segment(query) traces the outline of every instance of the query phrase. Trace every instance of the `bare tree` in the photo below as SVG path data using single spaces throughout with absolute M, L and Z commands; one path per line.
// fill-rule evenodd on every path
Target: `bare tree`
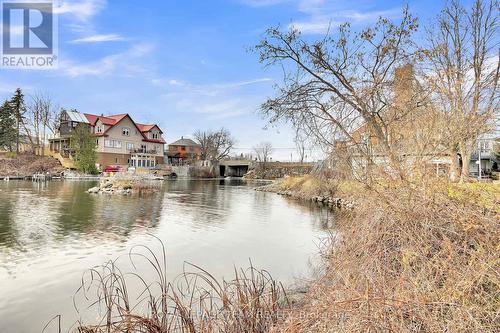
M 496 112 L 498 115 L 498 88 L 500 57 L 498 46 L 499 26 L 498 14 L 499 10 L 499 4 L 497 0 L 475 0 L 470 10 L 465 9 L 458 0 L 453 0 L 448 3 L 439 16 L 435 27 L 429 29 L 427 39 L 429 46 L 424 53 L 427 57 L 429 68 L 425 68 L 424 72 L 427 82 L 434 92 L 434 104 L 440 107 L 446 116 L 446 139 L 452 160 L 452 169 L 450 175 L 452 180 L 456 180 L 460 174 L 460 180 L 466 180 L 469 175 L 470 158 L 477 144 L 478 137 L 492 128 Z M 461 171 L 458 164 L 457 155 L 461 156 L 462 163 Z
M 261 142 L 253 148 L 257 158 L 257 161 L 261 163 L 262 167 L 265 168 L 271 157 L 273 150 L 272 144 L 269 142 Z
M 299 162 L 303 164 L 306 154 L 307 139 L 300 129 L 297 129 L 296 131 L 294 140 L 299 158 Z
M 25 120 L 23 124 L 25 131 L 30 138 L 32 144 L 34 149 L 39 148 L 43 156 L 45 152 L 45 144 L 47 137 L 47 132 L 54 134 L 57 126 L 55 125 L 58 115 L 58 107 L 54 104 L 50 95 L 41 92 L 37 92 L 31 96 L 31 100 L 27 108 L 27 112 Z
M 270 99 L 261 106 L 261 112 L 272 122 L 283 120 L 291 123 L 325 146 L 334 147 L 336 139 L 343 138 L 359 144 L 359 139 L 352 136 L 353 129 L 363 124 L 369 128 L 372 135 L 377 139 L 379 148 L 395 163 L 398 159 L 393 152 L 390 137 L 390 127 L 392 122 L 413 111 L 418 104 L 416 100 L 418 94 L 410 97 L 404 107 L 399 108 L 394 104 L 393 79 L 396 68 L 409 62 L 413 46 L 411 36 L 417 29 L 417 20 L 411 16 L 406 7 L 398 24 L 382 17 L 374 26 L 353 34 L 349 24 L 341 24 L 337 38 L 329 33 L 321 40 L 311 43 L 302 37 L 299 31 L 293 28 L 284 33 L 279 27 L 268 29 L 265 37 L 256 48 L 260 55 L 261 62 L 268 66 L 275 65 L 282 66 L 285 71 L 283 83 L 277 90 L 277 97 Z M 371 153 L 359 145 L 360 153 L 367 155 Z
M 195 138 L 201 146 L 201 160 L 220 160 L 229 156 L 229 154 L 235 143 L 235 139 L 232 137 L 230 132 L 226 128 L 222 128 L 217 131 L 205 131 L 199 130 L 194 133 Z

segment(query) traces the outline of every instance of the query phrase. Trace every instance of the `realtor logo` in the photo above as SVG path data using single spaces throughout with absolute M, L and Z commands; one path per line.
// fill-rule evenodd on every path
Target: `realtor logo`
M 55 68 L 57 64 L 56 43 L 56 26 L 54 11 L 54 5 L 52 1 L 37 2 L 29 1 L 2 1 L 2 54 L 1 66 L 10 68 L 39 69 Z

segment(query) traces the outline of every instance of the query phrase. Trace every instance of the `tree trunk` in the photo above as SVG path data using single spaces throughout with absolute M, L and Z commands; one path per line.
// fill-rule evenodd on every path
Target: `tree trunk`
M 459 144 L 460 150 L 460 151 L 462 158 L 462 164 L 460 182 L 464 182 L 469 180 L 469 172 L 471 156 L 473 151 L 474 143 L 472 142 L 463 142 Z
M 450 159 L 451 163 L 450 167 L 449 178 L 451 182 L 458 182 L 460 178 L 461 172 L 458 159 L 458 153 L 456 149 L 457 148 L 450 148 Z
M 19 150 L 20 136 L 20 124 L 19 117 L 16 118 L 18 118 L 17 121 L 16 139 L 16 154 L 19 154 Z

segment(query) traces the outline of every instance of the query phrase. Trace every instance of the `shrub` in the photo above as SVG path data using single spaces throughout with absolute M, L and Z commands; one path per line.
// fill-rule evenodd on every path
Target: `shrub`
M 285 325 L 276 328 L 272 332 L 409 332 L 495 332 L 499 326 L 498 313 L 500 306 L 500 263 L 498 259 L 498 245 L 500 241 L 499 215 L 493 210 L 488 210 L 473 203 L 460 201 L 449 197 L 446 187 L 438 185 L 427 188 L 418 188 L 411 184 L 392 185 L 358 193 L 356 199 L 357 205 L 354 211 L 344 213 L 336 218 L 336 234 L 332 235 L 328 248 L 324 248 L 326 274 L 311 287 L 305 306 L 293 312 Z

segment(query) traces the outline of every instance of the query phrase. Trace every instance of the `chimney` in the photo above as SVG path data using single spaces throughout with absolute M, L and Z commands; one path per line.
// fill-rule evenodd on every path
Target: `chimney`
M 413 89 L 413 80 L 414 76 L 413 67 L 411 64 L 407 64 L 396 69 L 395 72 L 394 82 L 393 89 L 394 93 L 395 103 L 398 107 L 403 107 L 412 99 Z

